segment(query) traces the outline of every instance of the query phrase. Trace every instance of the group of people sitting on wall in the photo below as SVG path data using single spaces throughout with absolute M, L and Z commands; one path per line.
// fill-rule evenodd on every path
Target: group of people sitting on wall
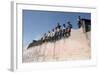
M 28 48 L 32 46 L 36 46 L 40 45 L 45 42 L 54 42 L 63 38 L 69 38 L 67 37 L 71 36 L 72 23 L 71 25 L 70 21 L 67 22 L 68 26 L 65 25 L 67 24 L 60 25 L 60 23 L 57 23 L 57 26 L 53 29 L 52 30 L 47 32 L 48 33 L 44 33 L 44 34 L 41 38 L 40 40 L 33 40 L 32 44 L 31 42 L 30 45 L 29 44 Z
M 67 24 L 63 24 L 62 26 L 58 23 L 56 27 L 53 29 L 51 30 L 53 31 L 48 31 L 48 33 L 45 33 L 42 38 L 41 37 L 42 42 L 50 42 L 48 41 L 53 42 L 59 40 L 62 38 L 67 38 L 71 35 L 71 31 L 72 25 L 69 21 L 68 24 L 68 26 L 65 25 Z
M 57 26 L 53 29 L 50 31 L 49 31 L 42 36 L 41 39 L 37 40 L 33 40 L 33 42 L 29 44 L 28 48 L 33 46 L 37 46 L 40 45 L 45 42 L 57 42 L 55 41 L 59 40 L 63 38 L 67 38 L 71 36 L 72 23 L 71 25 L 70 21 L 67 22 L 68 25 L 65 24 L 61 25 L 59 24 L 61 23 L 57 23 Z M 85 24 L 88 24 L 84 26 L 91 26 L 91 20 L 87 19 L 82 19 L 79 15 L 77 20 L 78 22 L 78 28 L 81 28 L 83 24 L 82 25 L 82 21 L 85 21 Z M 85 27 L 86 29 L 91 27 Z

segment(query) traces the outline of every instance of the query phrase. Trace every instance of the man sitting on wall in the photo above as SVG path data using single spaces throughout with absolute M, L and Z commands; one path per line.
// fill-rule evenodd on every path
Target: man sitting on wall
M 47 36 L 47 42 L 51 41 L 50 40 L 50 31 L 48 31 Z
M 55 41 L 55 33 L 54 29 L 52 29 L 51 36 L 51 41 Z
M 78 22 L 78 27 L 79 29 L 82 25 L 81 24 L 81 17 L 79 15 L 77 20 Z
M 60 32 L 61 26 L 58 22 L 57 26 L 56 31 L 57 29 L 57 40 L 61 38 Z
M 66 26 L 67 25 L 63 24 L 62 33 L 62 37 L 66 37 Z
M 72 23 L 71 25 L 70 21 L 67 22 L 68 26 L 66 30 L 67 36 L 67 37 L 71 36 L 70 32 L 71 34 Z

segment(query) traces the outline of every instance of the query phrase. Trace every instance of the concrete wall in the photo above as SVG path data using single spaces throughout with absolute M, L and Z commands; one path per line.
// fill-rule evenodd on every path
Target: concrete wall
M 31 62 L 36 61 L 34 62 L 39 61 L 54 61 L 69 60 L 77 60 L 86 59 L 90 59 L 91 55 L 91 50 L 89 44 L 90 43 L 87 38 L 85 32 L 84 34 L 82 28 L 76 30 L 72 29 L 71 36 L 68 38 L 64 38 L 58 41 L 51 43 L 50 42 L 44 43 L 42 45 L 29 48 L 28 50 L 23 51 L 23 62 Z

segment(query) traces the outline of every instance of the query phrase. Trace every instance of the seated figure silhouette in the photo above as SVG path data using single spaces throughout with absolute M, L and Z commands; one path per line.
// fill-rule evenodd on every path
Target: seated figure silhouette
M 45 33 L 44 34 L 41 38 L 42 39 L 37 40 L 33 40 L 33 42 L 29 44 L 28 48 L 33 46 L 37 46 L 42 44 L 46 42 L 54 42 L 63 38 L 64 37 L 65 38 L 71 36 L 72 23 L 71 25 L 70 21 L 69 21 L 67 22 L 68 26 L 66 28 L 66 26 L 64 23 L 61 27 L 60 23 L 57 23 L 57 26 L 53 29 L 51 30 L 53 31 L 47 31 L 49 32 Z M 79 15 L 78 20 L 79 28 L 81 25 L 81 20 Z
M 62 33 L 62 37 L 66 37 L 66 26 L 67 25 L 63 24 Z
M 54 29 L 52 29 L 51 36 L 51 40 L 52 42 L 55 41 L 55 33 Z
M 61 32 L 60 34 L 61 30 L 61 26 L 60 23 L 58 23 L 56 29 L 56 37 L 58 41 L 61 37 Z
M 79 15 L 77 20 L 78 22 L 78 27 L 79 29 L 82 25 L 81 21 L 81 17 Z
M 67 37 L 71 36 L 71 35 L 72 23 L 71 25 L 70 21 L 67 22 L 68 26 L 66 30 L 67 36 Z

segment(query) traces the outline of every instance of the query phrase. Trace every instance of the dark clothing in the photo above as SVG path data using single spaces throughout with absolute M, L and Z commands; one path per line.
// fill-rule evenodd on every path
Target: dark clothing
M 79 20 L 78 23 L 78 28 L 82 27 L 81 26 L 81 20 Z

